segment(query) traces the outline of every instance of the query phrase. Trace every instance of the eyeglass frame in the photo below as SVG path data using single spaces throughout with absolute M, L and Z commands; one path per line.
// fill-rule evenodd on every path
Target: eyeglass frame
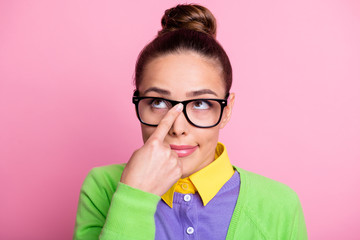
M 187 100 L 183 101 L 179 101 L 158 97 L 153 97 L 147 96 L 143 97 L 137 96 L 138 91 L 135 91 L 133 97 L 132 96 L 132 101 L 135 105 L 136 111 L 137 116 L 140 122 L 145 125 L 155 127 L 159 125 L 157 124 L 150 124 L 146 123 L 141 119 L 138 106 L 140 101 L 143 99 L 147 99 L 151 98 L 153 99 L 164 100 L 168 102 L 172 105 L 172 107 L 179 103 L 183 104 L 183 108 L 182 112 L 183 112 L 185 117 L 190 124 L 196 127 L 201 128 L 209 128 L 217 126 L 220 123 L 222 116 L 224 108 L 227 106 L 227 101 L 229 94 L 226 94 L 226 95 L 225 99 L 204 98 L 192 99 Z M 191 102 L 197 100 L 210 100 L 215 101 L 219 103 L 221 109 L 219 119 L 216 123 L 210 126 L 200 126 L 193 123 L 189 118 L 186 111 L 186 105 Z

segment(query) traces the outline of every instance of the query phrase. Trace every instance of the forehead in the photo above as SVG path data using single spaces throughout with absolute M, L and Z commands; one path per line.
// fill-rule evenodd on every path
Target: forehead
M 225 94 L 225 86 L 222 74 L 222 70 L 217 61 L 205 58 L 194 52 L 187 51 L 181 53 L 169 54 L 155 58 L 147 64 L 144 70 L 143 77 L 138 89 L 142 94 L 147 88 L 155 87 L 168 90 L 173 95 L 183 95 L 187 92 L 196 91 L 203 89 L 210 89 L 215 92 L 216 92 L 219 97 Z

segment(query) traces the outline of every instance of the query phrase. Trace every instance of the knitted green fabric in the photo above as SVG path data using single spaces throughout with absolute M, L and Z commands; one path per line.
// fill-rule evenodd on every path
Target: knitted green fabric
M 253 240 L 264 239 L 268 240 L 272 239 L 283 240 L 307 240 L 307 232 L 302 208 L 297 194 L 290 188 L 284 184 L 278 182 L 254 173 L 249 172 L 236 167 L 234 168 L 240 173 L 241 183 L 240 191 L 236 206 L 231 220 L 226 239 L 238 239 Z
M 83 184 L 80 195 L 74 234 L 74 240 L 84 239 L 89 240 L 95 239 L 110 240 L 143 240 L 155 239 L 155 223 L 154 216 L 160 197 L 156 195 L 139 190 L 119 182 L 125 164 L 121 165 L 112 165 L 96 168 L 90 171 Z M 234 167 L 240 174 L 241 182 L 240 191 L 237 202 L 230 224 L 226 240 L 240 239 L 249 240 L 267 239 L 290 240 L 307 240 L 307 235 L 305 223 L 300 202 L 296 193 L 286 185 L 253 173 Z
M 125 184 L 119 182 L 123 170 L 125 165 L 111 165 L 92 169 L 86 178 L 83 184 L 80 195 L 74 235 L 74 239 L 87 239 L 85 240 L 100 239 L 116 239 L 145 239 L 143 240 L 153 239 L 155 235 L 155 227 L 154 216 L 160 197 L 131 187 Z

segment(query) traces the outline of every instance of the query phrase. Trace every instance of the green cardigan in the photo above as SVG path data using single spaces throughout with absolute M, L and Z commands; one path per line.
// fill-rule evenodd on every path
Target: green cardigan
M 74 235 L 74 239 L 78 240 L 82 239 L 87 240 L 97 239 L 108 240 L 123 240 L 154 239 L 155 233 L 155 223 L 154 216 L 160 197 L 156 195 L 139 190 L 119 182 L 125 164 L 111 165 L 95 168 L 90 171 L 82 186 L 78 206 Z M 307 240 L 307 233 L 302 208 L 296 193 L 286 185 L 253 173 L 234 167 L 240 173 L 241 185 L 235 209 L 231 220 L 226 239 L 259 240 L 268 240 L 272 239 L 285 240 Z

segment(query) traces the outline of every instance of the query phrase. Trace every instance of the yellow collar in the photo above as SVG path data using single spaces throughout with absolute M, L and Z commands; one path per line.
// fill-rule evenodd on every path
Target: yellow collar
M 186 194 L 198 192 L 202 200 L 204 206 L 215 196 L 222 187 L 231 177 L 234 173 L 234 170 L 231 164 L 225 147 L 222 143 L 218 142 L 215 152 L 215 160 L 205 167 L 189 176 L 183 179 L 179 179 L 162 197 L 166 204 L 172 208 L 173 202 L 173 198 L 174 192 L 178 192 Z

